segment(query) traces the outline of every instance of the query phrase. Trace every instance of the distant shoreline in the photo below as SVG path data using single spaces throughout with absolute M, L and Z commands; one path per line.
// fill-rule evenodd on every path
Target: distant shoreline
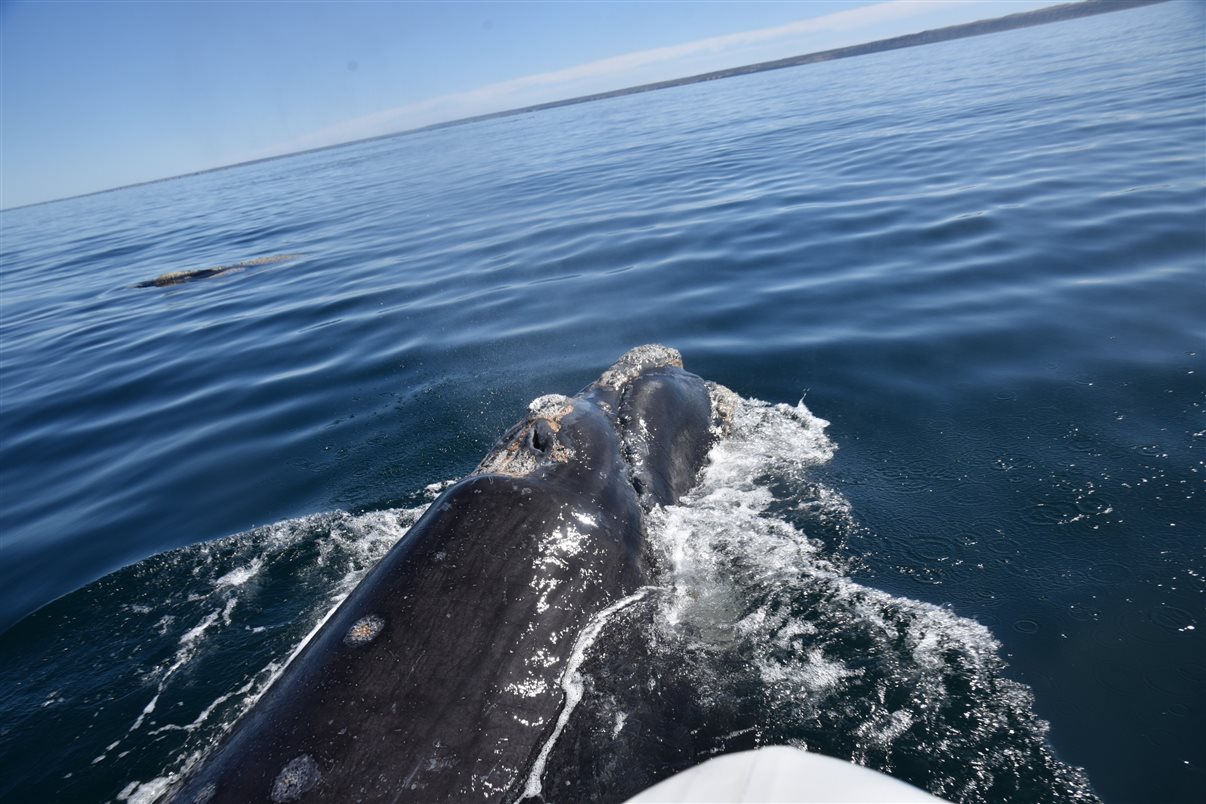
M 866 43 L 646 84 L 436 123 L 381 135 L 256 159 L 64 197 L 4 208 L 3 212 L 87 197 L 306 154 L 373 141 L 595 101 L 732 77 L 817 63 L 1001 32 L 1162 3 L 1169 0 L 1080 0 L 1030 11 L 888 38 Z

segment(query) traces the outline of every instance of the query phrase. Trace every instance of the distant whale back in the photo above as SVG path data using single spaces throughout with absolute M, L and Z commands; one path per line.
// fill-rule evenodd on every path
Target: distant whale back
M 232 264 L 216 266 L 202 269 L 175 271 L 164 273 L 152 279 L 138 283 L 133 286 L 137 288 L 158 287 L 165 287 L 244 270 L 251 267 L 282 262 L 296 259 L 305 255 L 297 254 L 283 254 L 260 257 Z

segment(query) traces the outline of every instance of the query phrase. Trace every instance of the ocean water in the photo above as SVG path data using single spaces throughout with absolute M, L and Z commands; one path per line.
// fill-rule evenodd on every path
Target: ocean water
M 245 710 L 329 610 L 411 525 L 442 485 L 467 473 L 536 395 L 576 392 L 631 346 L 655 341 L 679 348 L 689 369 L 744 396 L 738 432 L 718 446 L 696 492 L 651 519 L 647 540 L 659 589 L 593 645 L 576 670 L 586 693 L 548 763 L 549 781 L 591 749 L 642 757 L 647 779 L 715 753 L 783 741 L 878 767 L 956 801 L 1042 800 L 1191 801 L 1206 787 L 1206 463 L 1206 12 L 1195 2 L 1175 2 L 1054 25 L 707 83 L 368 142 L 0 214 L 0 797 L 7 801 L 153 799 Z M 693 702 L 663 724 L 672 752 L 653 750 L 630 724 L 620 679 L 654 680 Z M 290 254 L 189 284 L 136 289 L 153 276 Z M 649 662 L 606 672 L 609 642 L 649 636 Z

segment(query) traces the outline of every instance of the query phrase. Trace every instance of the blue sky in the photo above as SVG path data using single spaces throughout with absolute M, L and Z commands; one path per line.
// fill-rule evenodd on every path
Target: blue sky
M 67 2 L 0 0 L 0 209 L 414 128 L 437 122 L 799 54 L 1052 5 L 1056 0 L 810 0 L 799 2 L 343 2 Z

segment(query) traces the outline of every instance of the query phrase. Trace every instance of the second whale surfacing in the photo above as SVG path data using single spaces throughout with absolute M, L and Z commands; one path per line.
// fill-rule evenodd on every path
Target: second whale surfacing
M 413 801 L 513 800 L 541 795 L 545 761 L 577 703 L 565 682 L 608 619 L 644 596 L 647 568 L 642 536 L 644 511 L 674 502 L 691 487 L 731 409 L 732 393 L 684 370 L 674 349 L 652 345 L 634 348 L 576 397 L 541 396 L 470 476 L 450 487 L 341 604 L 257 703 L 174 793 L 176 802 L 368 800 Z

